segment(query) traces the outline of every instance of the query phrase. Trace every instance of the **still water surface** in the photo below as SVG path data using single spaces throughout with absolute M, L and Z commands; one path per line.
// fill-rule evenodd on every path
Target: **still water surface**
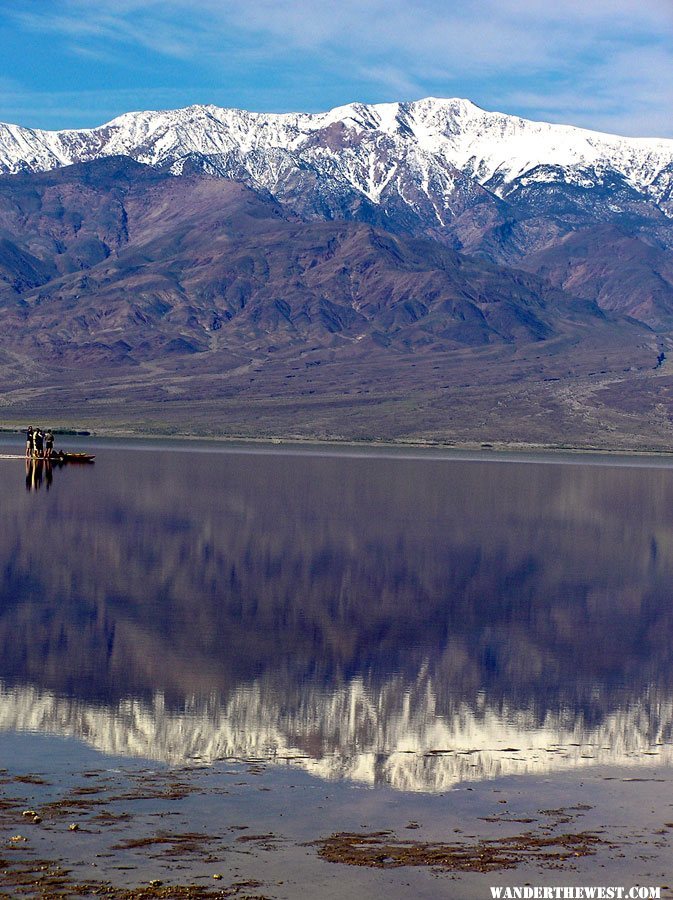
M 38 481 L 19 460 L 0 460 L 0 730 L 75 737 L 108 754 L 178 763 L 227 757 L 293 760 L 318 777 L 428 792 L 508 774 L 540 774 L 593 765 L 673 763 L 673 467 L 446 458 L 413 454 L 281 452 L 199 448 L 155 449 L 109 444 L 98 446 L 95 466 L 67 466 Z

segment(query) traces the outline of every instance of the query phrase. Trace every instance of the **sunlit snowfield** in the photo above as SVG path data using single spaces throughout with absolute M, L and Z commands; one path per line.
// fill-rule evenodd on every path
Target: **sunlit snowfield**
M 223 763 L 256 768 L 270 795 L 238 791 L 235 814 L 268 825 L 273 793 L 293 779 L 310 791 L 341 797 L 314 836 L 354 827 L 334 811 L 350 809 L 359 828 L 371 819 L 426 820 L 437 840 L 442 826 L 474 828 L 493 811 L 486 793 L 520 790 L 542 809 L 584 796 L 588 822 L 593 796 L 623 798 L 617 789 L 661 779 L 654 820 L 649 808 L 610 822 L 625 834 L 646 811 L 654 831 L 672 820 L 669 768 L 673 751 L 673 466 L 650 459 L 459 457 L 400 452 L 99 443 L 95 464 L 28 473 L 22 460 L 0 460 L 0 498 L 4 522 L 0 540 L 0 767 L 56 781 L 87 767 L 133 775 L 141 765 L 163 773 L 198 768 L 216 779 Z M 642 875 L 622 848 L 615 874 Z M 231 824 L 232 806 L 211 810 L 210 826 Z M 463 809 L 470 788 L 480 808 Z M 19 445 L 7 442 L 0 453 L 15 453 Z M 301 818 L 301 801 L 285 814 Z M 577 883 L 586 884 L 589 860 Z

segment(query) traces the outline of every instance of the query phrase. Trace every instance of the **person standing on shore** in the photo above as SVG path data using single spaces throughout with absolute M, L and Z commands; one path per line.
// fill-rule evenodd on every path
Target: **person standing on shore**
M 28 426 L 26 433 L 26 457 L 32 457 L 34 450 L 34 431 L 32 426 Z
M 34 433 L 34 454 L 36 458 L 42 458 L 43 454 L 43 446 L 44 436 L 40 428 L 37 428 Z
M 53 431 L 49 428 L 45 434 L 45 459 L 51 459 L 53 453 L 54 439 Z

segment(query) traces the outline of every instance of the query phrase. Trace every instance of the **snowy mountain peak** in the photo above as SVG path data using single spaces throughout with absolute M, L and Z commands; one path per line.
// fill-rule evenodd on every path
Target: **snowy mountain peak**
M 444 224 L 459 181 L 463 190 L 482 188 L 503 199 L 523 185 L 565 183 L 579 187 L 601 186 L 614 179 L 643 195 L 648 202 L 670 203 L 673 186 L 673 140 L 624 138 L 562 125 L 554 125 L 483 110 L 467 99 L 429 97 L 414 102 L 372 104 L 352 103 L 321 113 L 257 113 L 208 105 L 195 105 L 175 110 L 132 112 L 121 115 L 98 128 L 47 132 L 0 124 L 0 172 L 42 171 L 114 155 L 126 155 L 148 165 L 161 166 L 179 174 L 188 161 L 210 174 L 238 178 L 281 198 L 291 184 L 295 190 L 308 171 L 326 201 L 350 192 L 382 205 L 393 195 L 417 212 L 421 206 L 432 209 L 437 224 Z M 475 188 L 466 188 L 466 177 Z

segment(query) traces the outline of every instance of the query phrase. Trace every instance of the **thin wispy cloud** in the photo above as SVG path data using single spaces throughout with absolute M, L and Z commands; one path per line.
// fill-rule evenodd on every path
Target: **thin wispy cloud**
M 38 92 L 15 88 L 3 92 L 3 104 L 10 114 L 3 117 L 7 122 L 22 123 L 21 111 L 29 107 L 32 115 L 40 118 L 61 117 L 66 121 L 78 120 L 101 124 L 114 118 L 122 111 L 139 111 L 143 109 L 162 109 L 182 106 L 182 92 L 178 89 L 135 90 L 131 89 L 54 91 Z
M 316 109 L 356 99 L 368 101 L 411 99 L 424 95 L 467 96 L 483 106 L 538 118 L 548 117 L 593 127 L 632 133 L 673 134 L 673 123 L 668 122 L 673 78 L 673 4 L 666 0 L 565 0 L 552 4 L 538 0 L 424 0 L 409 5 L 408 0 L 310 0 L 163 0 L 128 0 L 61 0 L 57 12 L 45 13 L 42 2 L 23 0 L 20 10 L 0 1 L 0 11 L 19 37 L 61 37 L 63 50 L 70 58 L 103 55 L 111 77 L 116 63 L 127 81 L 129 70 L 143 70 L 147 89 L 179 90 L 182 78 L 184 99 L 210 88 L 214 101 L 242 105 L 241 100 L 258 109 Z

